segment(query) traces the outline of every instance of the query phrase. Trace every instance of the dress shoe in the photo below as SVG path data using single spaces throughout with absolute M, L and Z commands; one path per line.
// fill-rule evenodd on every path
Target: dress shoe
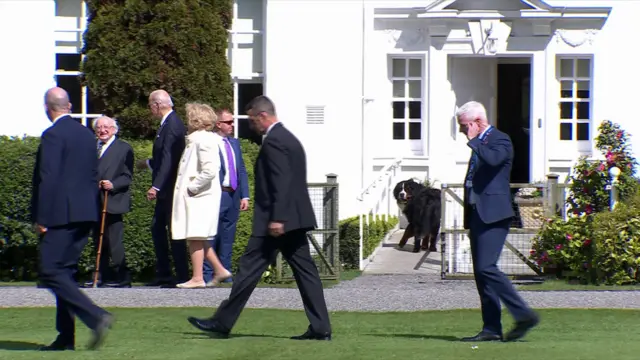
M 230 331 L 222 326 L 220 323 L 212 318 L 204 319 L 200 319 L 193 317 L 188 317 L 189 323 L 198 329 L 202 331 L 208 332 L 216 337 L 225 339 L 229 337 Z
M 483 331 L 472 337 L 465 337 L 461 339 L 461 341 L 466 342 L 479 342 L 494 341 L 498 341 L 502 340 L 502 335 L 490 333 L 488 332 Z
M 309 329 L 303 334 L 298 336 L 294 336 L 289 339 L 296 340 L 313 340 L 330 341 L 331 339 L 331 334 L 327 332 L 328 333 L 318 333 L 314 332 L 310 329 Z
M 75 350 L 75 346 L 74 346 L 73 342 L 64 341 L 58 337 L 56 340 L 49 345 L 43 346 L 38 350 L 43 351 L 64 351 L 68 350 L 71 351 Z
M 114 315 L 108 314 L 103 315 L 96 328 L 92 332 L 92 336 L 88 345 L 88 350 L 95 350 L 99 348 L 103 344 L 106 337 L 113 324 L 114 320 Z
M 152 287 L 175 287 L 175 283 L 173 280 L 169 279 L 157 279 L 149 283 L 145 284 L 145 286 Z
M 505 341 L 515 341 L 520 339 L 524 337 L 528 331 L 529 331 L 533 328 L 538 325 L 540 320 L 538 314 L 534 314 L 528 319 L 516 322 L 515 327 L 505 336 Z

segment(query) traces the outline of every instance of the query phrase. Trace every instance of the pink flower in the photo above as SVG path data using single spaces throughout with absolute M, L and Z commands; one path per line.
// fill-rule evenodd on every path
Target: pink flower
M 535 249 L 531 249 L 533 250 L 530 250 L 530 255 L 532 256 L 536 254 L 536 253 Z
M 616 158 L 615 154 L 614 154 L 610 151 L 608 151 L 606 155 L 607 164 L 608 163 L 610 164 L 614 162 Z
M 566 239 L 568 240 L 572 240 L 573 237 L 569 234 L 566 234 Z
M 623 135 L 623 131 L 619 130 L 621 131 L 619 131 L 616 133 L 616 137 L 617 139 L 621 139 Z
M 555 251 L 556 250 L 558 251 L 562 249 L 562 245 L 561 244 L 557 244 L 555 247 Z
M 598 168 L 598 170 L 602 172 L 603 170 L 604 172 L 606 168 L 604 163 L 601 163 Z
M 593 242 L 589 239 L 585 239 L 587 240 L 584 240 L 583 244 L 585 247 L 590 245 Z
M 554 221 L 553 218 L 548 218 L 546 219 L 547 223 L 552 223 Z
M 585 208 L 585 210 L 586 214 L 590 214 L 593 213 L 593 209 L 592 205 L 588 204 Z
M 588 170 L 584 170 L 583 173 L 584 176 L 590 176 L 591 174 L 592 173 Z

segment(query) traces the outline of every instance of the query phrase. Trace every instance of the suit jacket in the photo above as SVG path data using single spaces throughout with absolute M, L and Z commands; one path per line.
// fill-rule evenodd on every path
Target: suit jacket
M 123 214 L 129 212 L 131 208 L 131 198 L 130 187 L 132 180 L 134 161 L 134 154 L 130 145 L 120 139 L 116 138 L 106 150 L 99 160 L 98 171 L 98 180 L 110 180 L 113 185 L 113 189 L 108 192 L 107 214 Z M 101 202 L 104 202 L 104 191 L 100 191 Z
M 512 200 L 510 186 L 510 176 L 514 154 L 511 140 L 507 134 L 493 128 L 482 141 L 479 137 L 470 140 L 467 144 L 478 157 L 478 162 L 473 176 L 471 190 L 474 194 L 477 210 L 480 218 L 485 224 L 489 224 L 513 217 L 515 214 L 512 207 Z M 468 191 L 465 185 L 464 204 L 464 228 L 469 230 L 469 220 L 471 216 L 471 210 Z
M 300 229 L 311 230 L 317 227 L 315 215 L 309 195 L 307 184 L 306 154 L 302 145 L 296 137 L 281 124 L 277 123 L 272 128 L 263 142 L 255 164 L 255 185 L 254 208 L 252 236 L 263 237 L 268 235 L 268 223 L 274 221 L 284 223 L 284 232 Z
M 60 118 L 50 127 L 42 133 L 35 164 L 32 182 L 33 188 L 31 206 L 31 215 L 32 221 L 46 227 L 56 227 L 81 222 L 97 222 L 99 218 L 98 183 L 97 173 L 98 165 L 97 150 L 95 136 L 92 131 L 69 116 L 65 116 Z
M 240 142 L 237 138 L 228 137 L 232 150 L 234 153 L 236 161 L 236 170 L 237 174 L 238 186 L 239 191 L 235 192 L 234 196 L 239 196 L 239 199 L 249 198 L 249 188 L 248 177 L 245 164 L 243 158 Z M 221 185 L 223 181 L 226 174 L 227 168 L 226 170 L 227 165 L 224 160 L 221 152 L 220 156 L 222 165 L 220 168 L 220 172 L 219 176 Z
M 175 185 L 180 158 L 185 147 L 186 127 L 176 112 L 173 110 L 159 129 L 153 145 L 152 153 L 152 157 L 149 161 L 152 171 L 152 186 L 159 189 L 157 199 L 172 199 L 173 189 Z

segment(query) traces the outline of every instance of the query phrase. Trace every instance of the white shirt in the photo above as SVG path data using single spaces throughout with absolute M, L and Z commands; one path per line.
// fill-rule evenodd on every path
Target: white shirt
M 265 133 L 262 138 L 263 142 L 266 137 L 267 137 L 269 133 L 275 125 L 279 123 L 279 121 L 277 121 L 275 122 L 268 127 Z
M 113 136 L 107 140 L 101 149 L 101 151 L 99 155 L 99 158 L 101 158 L 110 145 L 114 142 L 115 138 L 115 135 Z M 98 140 L 97 144 L 98 146 L 101 141 L 102 140 Z

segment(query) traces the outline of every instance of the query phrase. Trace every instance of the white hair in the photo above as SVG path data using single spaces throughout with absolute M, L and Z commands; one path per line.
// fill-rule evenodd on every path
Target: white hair
M 154 101 L 158 103 L 161 107 L 171 107 L 171 109 L 174 105 L 172 101 L 171 96 L 164 90 L 160 89 L 152 92 L 149 97 Z
M 456 112 L 455 116 L 458 121 L 462 117 L 472 120 L 479 119 L 486 122 L 487 120 L 487 116 L 485 107 L 481 103 L 474 101 L 470 101 L 461 106 Z
M 105 120 L 110 121 L 113 127 L 114 125 L 115 131 L 114 135 L 118 133 L 119 129 L 119 126 L 117 120 L 109 117 L 107 116 L 101 116 L 97 118 L 95 118 L 92 122 L 92 128 L 95 129 L 97 124 L 99 120 Z

